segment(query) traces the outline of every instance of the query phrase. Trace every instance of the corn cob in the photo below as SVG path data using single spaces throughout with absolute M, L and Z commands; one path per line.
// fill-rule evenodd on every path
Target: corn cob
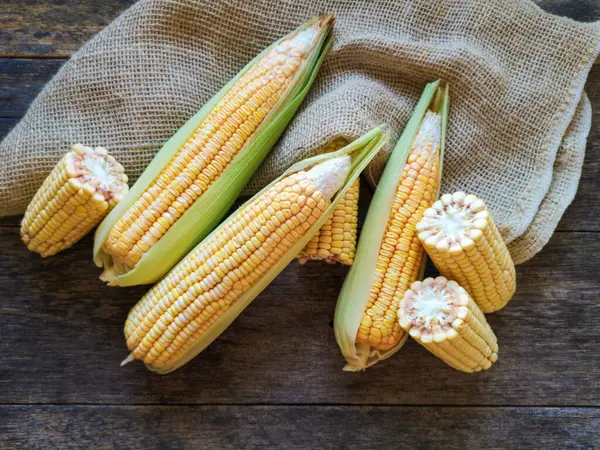
M 191 252 L 131 310 L 125 325 L 125 336 L 131 353 L 124 363 L 141 358 L 149 369 L 164 373 L 174 370 L 184 364 L 209 345 L 294 257 L 323 223 L 358 175 L 384 144 L 385 134 L 379 129 L 375 129 L 339 152 L 308 159 L 296 165 L 239 209 Z
M 462 192 L 444 195 L 427 210 L 423 218 L 417 226 L 418 236 L 433 262 L 443 276 L 454 279 L 466 289 L 484 313 L 491 313 L 504 307 L 515 292 L 516 286 L 515 267 L 508 250 L 484 202 L 473 195 L 467 195 Z
M 267 49 L 245 68 L 226 86 L 166 144 L 138 181 L 122 204 L 104 222 L 96 235 L 95 262 L 105 268 L 101 278 L 112 285 L 132 285 L 157 281 L 200 240 L 210 232 L 230 207 L 241 190 L 280 135 L 305 96 L 330 45 L 328 35 L 333 23 L 332 15 L 314 19 Z
M 400 348 L 406 340 L 406 335 L 398 324 L 397 315 L 398 306 L 405 291 L 420 275 L 424 255 L 424 251 L 416 235 L 416 226 L 425 211 L 437 198 L 440 179 L 445 124 L 448 96 L 434 83 L 426 89 L 408 126 L 388 161 L 367 215 L 354 263 L 344 283 L 338 302 L 334 323 L 337 341 L 348 363 L 344 370 L 360 370 L 388 357 Z M 437 93 L 430 110 L 427 110 L 437 89 Z
M 127 179 L 123 168 L 104 148 L 98 147 L 94 149 L 77 144 L 58 163 L 44 182 L 33 198 L 26 211 L 21 224 L 21 237 L 29 250 L 37 252 L 43 257 L 50 256 L 70 247 L 98 224 L 102 219 L 120 200 L 128 190 Z
M 298 257 L 299 264 L 303 264 L 310 260 L 321 260 L 333 264 L 337 262 L 347 265 L 351 265 L 354 257 L 356 242 L 358 218 L 358 203 L 360 184 L 359 178 L 357 178 L 331 215 L 326 221 L 317 234 L 311 239 Z M 324 153 L 336 151 L 346 146 L 347 142 L 343 137 L 330 142 L 326 147 Z
M 432 353 L 457 370 L 470 373 L 489 369 L 498 358 L 498 346 L 496 337 L 478 306 L 463 288 L 454 281 L 449 281 L 442 276 L 435 279 L 428 278 L 422 282 L 416 281 L 406 293 L 400 304 L 399 317 L 400 325 L 414 339 Z

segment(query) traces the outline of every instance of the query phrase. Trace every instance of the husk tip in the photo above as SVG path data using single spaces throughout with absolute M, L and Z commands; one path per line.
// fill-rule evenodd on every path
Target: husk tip
M 127 356 L 127 358 L 125 359 L 120 363 L 120 367 L 122 367 L 131 362 L 135 359 L 132 353 L 131 353 Z

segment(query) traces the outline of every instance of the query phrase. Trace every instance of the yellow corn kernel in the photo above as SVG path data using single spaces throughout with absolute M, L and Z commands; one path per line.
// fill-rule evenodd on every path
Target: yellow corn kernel
M 426 208 L 432 204 L 437 197 L 442 168 L 449 104 L 449 89 L 440 87 L 440 81 L 426 85 L 412 115 L 388 159 L 367 212 L 353 263 L 349 270 L 339 295 L 334 316 L 334 331 L 337 343 L 347 363 L 343 369 L 347 371 L 363 370 L 392 356 L 404 345 L 408 336 L 397 323 L 397 312 L 399 303 L 405 291 L 415 279 L 419 277 L 423 268 L 423 250 L 415 234 L 415 227 Z
M 428 278 L 422 282 L 416 280 L 404 295 L 399 307 L 399 322 L 402 328 L 421 345 L 455 369 L 469 373 L 489 369 L 498 357 L 498 346 L 496 337 L 478 306 L 463 288 L 454 281 L 449 281 L 444 277 Z
M 438 113 L 427 112 L 409 153 L 397 187 L 378 256 L 375 277 L 371 285 L 369 297 L 356 338 L 357 344 L 365 344 L 378 350 L 389 350 L 402 339 L 403 332 L 397 321 L 397 313 L 399 302 L 411 283 L 417 279 L 423 259 L 424 251 L 416 236 L 416 225 L 421 219 L 426 208 L 434 202 L 438 188 L 439 178 L 441 132 L 441 117 Z
M 133 268 L 140 260 L 168 231 L 226 170 L 289 89 L 325 30 L 330 27 L 333 18 L 329 16 L 318 20 L 314 20 L 311 25 L 293 33 L 270 49 L 237 80 L 218 103 L 210 111 L 195 130 L 138 198 L 120 218 L 110 232 L 102 248 L 114 261 L 117 266 Z
M 342 156 L 327 160 L 307 170 L 303 170 L 284 177 L 231 216 L 218 231 L 204 240 L 189 254 L 160 282 L 151 289 L 130 312 L 125 325 L 125 334 L 131 354 L 125 362 L 140 358 L 151 368 L 159 371 L 176 365 L 190 347 L 199 342 L 210 327 L 289 253 L 326 211 L 334 195 L 345 183 L 351 168 L 350 156 Z
M 516 287 L 516 276 L 514 264 L 507 248 L 484 202 L 474 195 L 457 192 L 444 195 L 427 210 L 421 222 L 417 225 L 418 235 L 431 259 L 442 275 L 455 280 L 466 289 L 484 313 L 491 313 L 504 307 L 514 294 Z
M 102 219 L 118 202 L 128 190 L 127 179 L 123 168 L 104 148 L 98 147 L 94 149 L 77 144 L 58 163 L 34 196 L 26 211 L 21 224 L 21 237 L 29 250 L 37 252 L 43 257 L 51 256 L 71 246 L 96 226 Z
M 337 262 L 347 265 L 351 265 L 355 254 L 358 219 L 358 204 L 360 185 L 358 177 L 347 191 L 333 212 L 315 236 L 309 242 L 297 258 L 301 265 L 310 260 L 321 260 L 333 264 Z M 346 146 L 348 142 L 341 137 L 330 142 L 325 148 L 323 153 L 328 153 L 336 151 Z

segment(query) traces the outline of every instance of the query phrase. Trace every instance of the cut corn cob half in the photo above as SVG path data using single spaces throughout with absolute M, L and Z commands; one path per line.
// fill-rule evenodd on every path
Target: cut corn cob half
M 307 93 L 330 46 L 329 34 L 333 23 L 333 16 L 327 16 L 314 19 L 268 48 L 250 63 L 166 143 L 118 207 L 103 221 L 96 234 L 94 257 L 96 264 L 105 268 L 101 278 L 111 285 L 125 286 L 155 282 L 165 274 L 192 248 L 213 229 L 228 210 L 285 128 Z
M 358 219 L 358 204 L 360 185 L 359 177 L 357 178 L 331 215 L 298 256 L 299 263 L 303 264 L 310 260 L 323 260 L 328 263 L 334 264 L 338 262 L 346 265 L 351 265 L 354 257 L 356 242 Z M 324 153 L 336 151 L 346 146 L 348 142 L 343 138 L 339 138 L 330 142 L 324 149 Z
M 422 275 L 424 251 L 416 235 L 416 225 L 427 207 L 437 199 L 441 173 L 448 105 L 448 92 L 438 88 L 439 81 L 427 86 L 414 113 L 387 163 L 376 191 L 370 205 L 359 242 L 354 263 L 347 276 L 339 296 L 334 319 L 334 328 L 337 342 L 347 362 L 344 370 L 353 371 L 362 370 L 392 355 L 405 343 L 406 335 L 397 322 L 397 309 L 403 294 L 410 284 Z
M 421 345 L 455 369 L 469 373 L 489 369 L 498 357 L 498 346 L 496 337 L 478 306 L 463 288 L 454 281 L 448 281 L 444 276 L 415 282 L 405 294 L 400 304 L 399 321 L 402 328 Z
M 514 264 L 507 248 L 484 202 L 474 195 L 457 192 L 453 194 L 445 194 L 426 211 L 424 216 L 417 226 L 418 236 L 431 259 L 442 275 L 457 281 L 468 291 L 484 313 L 491 313 L 504 307 L 514 294 L 516 287 L 516 276 Z
M 307 159 L 293 166 L 280 177 L 242 206 L 207 237 L 162 280 L 151 289 L 130 312 L 125 325 L 125 336 L 131 353 L 124 363 L 141 358 L 149 369 L 162 373 L 167 373 L 185 364 L 218 337 L 256 296 L 275 278 L 306 244 L 322 225 L 360 173 L 385 144 L 386 136 L 380 128 L 376 128 L 338 152 Z
M 96 226 L 123 197 L 128 190 L 127 179 L 122 166 L 102 147 L 92 148 L 77 144 L 58 163 L 43 183 L 28 206 L 21 224 L 21 236 L 29 250 L 37 252 L 43 257 L 50 256 L 70 247 Z

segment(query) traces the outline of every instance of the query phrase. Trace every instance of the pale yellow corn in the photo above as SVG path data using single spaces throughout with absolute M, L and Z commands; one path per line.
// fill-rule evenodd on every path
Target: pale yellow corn
M 340 201 L 335 209 L 316 235 L 310 241 L 298 256 L 299 263 L 303 264 L 310 260 L 322 260 L 333 264 L 337 262 L 347 265 L 351 265 L 355 254 L 358 222 L 358 204 L 360 185 L 359 178 L 357 178 Z M 336 151 L 346 146 L 348 142 L 341 137 L 330 142 L 325 148 L 323 153 L 328 153 Z
M 118 202 L 128 190 L 127 179 L 122 166 L 103 148 L 99 147 L 94 149 L 78 144 L 60 160 L 34 196 L 26 211 L 21 224 L 21 236 L 28 249 L 37 252 L 43 257 L 51 256 L 71 246 L 95 227 Z
M 102 247 L 117 263 L 133 269 L 141 258 L 170 228 L 225 170 L 278 102 L 309 55 L 323 26 L 322 21 L 317 23 L 282 40 L 255 63 L 229 90 L 222 100 L 213 108 L 195 131 L 138 199 L 123 215 L 112 229 Z
M 399 317 L 400 326 L 414 339 L 432 353 L 457 370 L 470 373 L 489 369 L 498 357 L 498 346 L 496 337 L 478 306 L 463 288 L 454 281 L 448 281 L 444 276 L 415 282 L 405 294 L 400 304 Z
M 282 179 L 226 221 L 224 227 L 214 235 L 206 239 L 180 262 L 165 278 L 152 288 L 130 312 L 125 327 L 127 346 L 132 352 L 129 359 L 141 359 L 152 368 L 160 369 L 174 365 L 190 346 L 199 341 L 210 326 L 289 252 L 326 210 L 332 197 L 343 184 L 350 169 L 350 157 L 344 156 L 320 164 L 307 171 L 296 172 Z
M 376 275 L 371 287 L 368 302 L 357 333 L 356 342 L 369 345 L 378 350 L 390 349 L 402 339 L 403 332 L 398 323 L 397 312 L 400 301 L 406 290 L 418 276 L 423 258 L 424 251 L 416 235 L 416 225 L 421 219 L 425 210 L 434 202 L 438 187 L 440 161 L 439 157 L 441 118 L 439 114 L 428 112 L 425 117 L 407 158 L 396 192 L 380 249 L 376 267 Z
M 427 211 L 417 227 L 419 237 L 431 259 L 442 275 L 455 280 L 467 290 L 484 313 L 494 312 L 504 307 L 513 295 L 516 288 L 516 277 L 514 264 L 507 248 L 484 202 L 473 195 L 467 195 L 462 192 L 444 195 Z

